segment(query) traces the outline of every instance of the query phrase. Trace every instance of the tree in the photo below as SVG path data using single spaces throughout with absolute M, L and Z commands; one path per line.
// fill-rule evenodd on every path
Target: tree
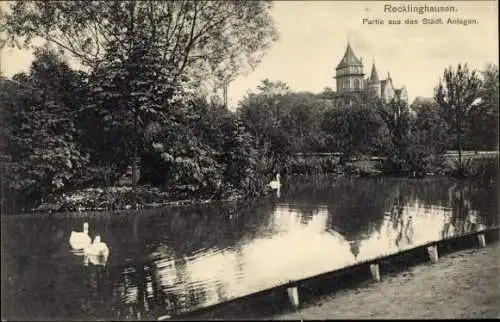
M 162 65 L 171 66 L 174 80 L 189 74 L 194 87 L 209 75 L 222 82 L 256 66 L 269 47 L 277 38 L 277 32 L 270 14 L 271 3 L 267 1 L 193 1 L 183 0 L 162 2 L 140 1 L 21 1 L 10 4 L 10 12 L 4 14 L 0 30 L 6 32 L 10 44 L 20 46 L 27 45 L 35 38 L 39 37 L 57 45 L 75 57 L 84 66 L 94 69 L 105 60 L 110 44 L 119 45 L 119 51 L 128 52 L 133 47 L 134 39 L 141 38 L 161 49 L 160 56 Z
M 170 70 L 159 62 L 159 52 L 157 48 L 145 40 L 136 39 L 129 53 L 122 53 L 116 44 L 111 43 L 104 61 L 94 72 L 91 79 L 91 94 L 94 99 L 91 107 L 99 117 L 97 121 L 101 124 L 105 137 L 112 137 L 110 145 L 122 144 L 121 149 L 117 150 L 119 158 L 110 161 L 123 171 L 123 167 L 132 164 L 132 182 L 134 189 L 138 180 L 137 169 L 137 158 L 144 152 L 140 148 L 144 146 L 144 131 L 153 122 L 168 127 L 171 106 L 175 100 L 174 92 L 181 93 L 171 76 Z M 114 150 L 111 146 L 111 150 L 98 151 L 104 161 L 110 159 L 105 155 Z M 125 159 L 129 162 L 121 162 Z
M 53 51 L 46 49 L 35 50 L 35 59 L 27 75 L 23 73 L 15 75 L 13 79 L 18 86 L 17 96 L 8 98 L 9 117 L 7 121 L 8 131 L 8 148 L 13 164 L 10 181 L 12 188 L 24 198 L 23 203 L 27 205 L 51 194 L 61 192 L 77 184 L 81 176 L 88 157 L 81 153 L 77 145 L 76 138 L 77 133 L 75 123 L 76 115 L 85 97 L 83 89 L 85 84 L 82 74 L 72 71 L 67 64 Z
M 499 110 L 499 74 L 497 65 L 490 64 L 481 72 L 482 84 L 480 92 L 480 101 L 478 105 L 470 111 L 466 121 L 466 130 L 468 147 L 475 150 L 484 149 L 498 149 L 498 132 Z
M 335 98 L 335 93 L 331 87 L 324 87 L 323 91 L 317 95 L 320 96 L 318 97 L 325 99 L 331 99 Z
M 266 79 L 262 81 L 258 88 L 258 93 L 249 92 L 239 103 L 237 115 L 246 128 L 252 135 L 255 139 L 257 148 L 263 151 L 265 167 L 264 172 L 270 171 L 274 172 L 279 171 L 289 151 L 290 146 L 285 133 L 282 129 L 282 119 L 285 112 L 282 102 L 284 96 L 289 90 L 287 85 L 282 82 L 273 82 Z
M 456 147 L 458 151 L 458 164 L 460 169 L 463 169 L 462 156 L 462 151 L 464 128 L 464 122 L 472 109 L 476 106 L 477 101 L 480 96 L 480 91 L 482 82 L 479 78 L 476 70 L 469 71 L 467 64 L 459 64 L 455 72 L 451 66 L 444 71 L 443 78 L 435 89 L 435 99 L 440 106 L 444 117 L 452 127 L 456 140 Z
M 323 114 L 327 107 L 324 100 L 311 93 L 303 92 L 305 93 L 291 93 L 283 97 L 281 105 L 282 117 L 282 124 L 281 131 L 286 134 L 290 146 L 293 151 L 305 153 L 310 152 L 316 152 L 322 149 L 324 133 L 322 132 L 321 125 Z
M 258 92 L 258 93 L 267 97 L 280 96 L 284 95 L 285 94 L 290 93 L 290 89 L 288 85 L 284 82 L 282 81 L 278 81 L 274 82 L 266 78 L 260 82 L 262 83 L 257 86 Z
M 258 145 L 262 148 L 266 146 L 273 146 L 277 149 L 285 148 L 281 128 L 282 110 L 283 108 L 282 103 L 284 95 L 290 93 L 288 85 L 281 81 L 274 82 L 265 78 L 257 88 L 257 93 L 249 92 L 239 103 L 238 115 L 248 129 L 258 141 Z
M 322 130 L 328 135 L 335 151 L 343 153 L 342 162 L 346 162 L 352 157 L 367 154 L 372 154 L 377 150 L 383 125 L 382 121 L 373 108 L 365 104 L 355 105 L 346 105 L 342 104 L 327 111 L 326 110 L 322 124 Z
M 406 102 L 398 99 L 394 99 L 387 103 L 378 100 L 373 103 L 375 106 L 377 112 L 383 121 L 389 133 L 389 137 L 388 138 L 390 143 L 391 149 L 388 151 L 392 165 L 397 171 L 401 170 L 404 164 L 408 159 L 406 155 L 410 142 L 409 138 L 411 123 L 409 108 Z
M 409 141 L 406 156 L 408 162 L 411 170 L 418 174 L 422 174 L 428 170 L 432 165 L 436 165 L 440 161 L 440 157 L 446 150 L 448 146 L 449 136 L 447 135 L 448 127 L 447 123 L 441 118 L 439 111 L 439 106 L 435 103 L 426 102 L 413 107 L 416 111 L 416 116 L 412 120 L 410 130 Z

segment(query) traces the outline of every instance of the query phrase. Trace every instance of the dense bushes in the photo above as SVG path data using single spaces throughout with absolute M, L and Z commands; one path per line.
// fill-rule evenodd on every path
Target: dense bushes
M 338 158 L 330 157 L 332 156 L 326 157 L 322 156 L 308 155 L 309 156 L 301 157 L 303 156 L 290 157 L 284 170 L 288 174 L 312 175 L 317 174 L 333 173 L 339 169 L 338 164 Z
M 461 164 L 457 159 L 450 160 L 445 163 L 445 167 L 444 172 L 448 175 L 460 178 L 466 177 L 467 178 L 471 178 L 488 181 L 497 178 L 499 169 L 499 159 L 497 155 L 492 157 L 488 157 L 476 158 L 472 157 L 466 158 Z
M 223 107 L 198 99 L 190 104 L 182 116 L 178 116 L 178 121 L 173 128 L 159 128 L 149 131 L 146 150 L 142 161 L 141 183 L 171 186 L 183 186 L 205 197 L 223 197 L 233 193 L 245 195 L 257 195 L 262 189 L 263 178 L 257 168 L 261 156 L 253 145 L 253 140 L 239 121 L 236 116 Z
M 59 55 L 49 50 L 41 50 L 37 54 L 29 73 L 16 75 L 13 81 L 4 80 L 1 86 L 9 90 L 4 95 L 7 144 L 5 154 L 11 157 L 11 162 L 2 180 L 6 180 L 12 212 L 18 209 L 31 209 L 42 202 L 50 200 L 69 208 L 76 208 L 78 203 L 70 200 L 71 207 L 59 200 L 63 194 L 80 193 L 87 202 L 82 207 L 112 208 L 121 206 L 105 200 L 96 192 L 118 185 L 121 177 L 131 168 L 136 157 L 140 163 L 140 184 L 157 187 L 170 198 L 213 199 L 226 199 L 238 196 L 256 196 L 264 192 L 267 170 L 266 157 L 256 147 L 253 139 L 234 113 L 221 106 L 187 95 L 180 97 L 168 92 L 163 100 L 160 96 L 161 79 L 149 85 L 143 82 L 136 86 L 133 99 L 125 100 L 121 87 L 122 77 L 120 66 L 108 66 L 105 74 L 99 69 L 90 75 L 72 71 Z M 116 198 L 134 204 L 134 197 L 139 204 L 149 201 L 141 197 L 141 190 L 126 193 L 120 190 Z M 152 91 L 149 86 L 154 86 L 155 99 L 150 98 Z M 163 87 L 170 88 L 172 84 L 165 80 Z

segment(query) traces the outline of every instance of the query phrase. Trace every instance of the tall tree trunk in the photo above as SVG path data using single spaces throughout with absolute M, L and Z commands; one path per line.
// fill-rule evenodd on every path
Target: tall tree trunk
M 137 182 L 138 181 L 137 174 L 137 143 L 135 143 L 133 149 L 132 171 L 132 185 L 134 193 L 136 192 Z
M 138 178 L 137 171 L 138 146 L 139 142 L 138 125 L 138 116 L 137 109 L 135 109 L 134 112 L 134 134 L 133 149 L 132 170 L 132 186 L 134 194 L 134 198 L 135 197 L 135 193 L 136 191 Z
M 461 171 L 463 170 L 462 159 L 462 144 L 461 129 L 461 125 L 459 121 L 457 123 L 457 140 L 458 158 L 460 170 Z

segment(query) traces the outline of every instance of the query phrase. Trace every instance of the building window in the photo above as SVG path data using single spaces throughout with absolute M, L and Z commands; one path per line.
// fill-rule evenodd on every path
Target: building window
M 354 82 L 354 86 L 356 90 L 359 90 L 360 88 L 360 83 L 359 79 L 355 79 Z

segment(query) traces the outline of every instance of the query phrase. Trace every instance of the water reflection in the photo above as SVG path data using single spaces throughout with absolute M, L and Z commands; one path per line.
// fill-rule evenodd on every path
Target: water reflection
M 108 258 L 108 256 L 106 255 L 94 255 L 82 254 L 83 258 L 83 262 L 84 266 L 88 266 L 90 264 L 97 266 L 105 266 L 107 262 Z
M 8 276 L 2 298 L 10 307 L 5 316 L 30 317 L 30 311 L 24 308 L 21 299 L 37 304 L 47 317 L 78 318 L 155 319 L 160 316 L 173 316 L 263 290 L 291 281 L 298 280 L 418 246 L 429 242 L 457 236 L 496 224 L 497 205 L 490 200 L 496 196 L 494 187 L 482 187 L 470 182 L 453 181 L 445 178 L 411 180 L 390 178 L 360 179 L 299 178 L 296 182 L 287 181 L 281 188 L 279 200 L 274 197 L 249 205 L 235 203 L 172 209 L 148 210 L 86 219 L 103 237 L 113 251 L 105 258 L 72 255 L 67 242 L 69 236 L 60 233 L 81 226 L 81 222 L 68 218 L 2 219 L 2 247 L 5 258 L 1 277 Z M 65 310 L 48 299 L 65 304 Z M 42 273 L 40 267 L 50 268 Z M 28 237 L 19 240 L 21 234 Z

